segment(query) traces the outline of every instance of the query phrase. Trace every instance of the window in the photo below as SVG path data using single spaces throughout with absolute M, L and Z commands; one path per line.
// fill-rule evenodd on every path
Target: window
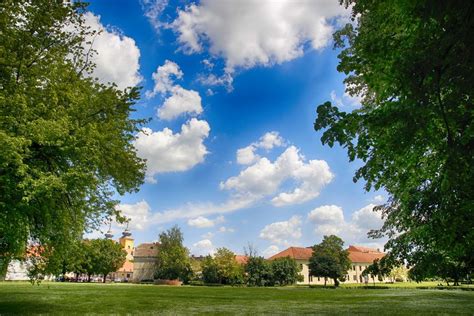
M 318 281 L 320 281 L 320 277 L 318 277 Z
M 359 271 L 362 271 L 362 266 L 359 266 Z
M 130 245 L 128 245 L 128 249 L 131 249 Z
M 309 277 L 309 282 L 313 282 L 313 277 L 311 274 Z
M 353 281 L 357 281 L 357 276 L 355 275 L 353 275 Z
M 127 277 L 128 278 L 130 278 L 130 274 L 128 272 Z
M 304 269 L 303 268 L 303 264 L 300 264 L 300 270 Z
M 356 271 L 356 266 L 354 264 L 352 267 L 353 272 L 354 271 Z

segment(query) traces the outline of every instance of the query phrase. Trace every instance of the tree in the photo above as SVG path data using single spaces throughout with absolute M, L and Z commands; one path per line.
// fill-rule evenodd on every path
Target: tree
M 138 87 L 119 91 L 115 85 L 104 85 L 90 76 L 92 69 L 90 43 L 86 43 L 86 38 L 94 36 L 95 32 L 87 28 L 84 23 L 85 5 L 79 1 L 68 3 L 61 1 L 21 1 L 7 0 L 0 3 L 0 217 L 0 261 L 8 261 L 13 257 L 20 257 L 25 253 L 29 240 L 57 251 L 64 249 L 73 241 L 80 239 L 84 231 L 96 228 L 106 219 L 119 214 L 113 196 L 137 190 L 143 180 L 145 162 L 138 157 L 132 143 L 143 121 L 130 119 L 134 103 L 139 97 Z
M 218 268 L 216 263 L 214 259 L 209 255 L 208 256 L 207 255 L 202 263 L 202 275 L 204 283 L 211 284 L 216 284 L 220 282 L 220 280 Z
M 334 34 L 336 47 L 340 48 L 338 70 L 345 73 L 346 93 L 362 98 L 361 107 L 347 114 L 328 102 L 318 106 L 315 130 L 324 130 L 321 142 L 332 147 L 336 142 L 346 149 L 350 160 L 360 160 L 364 163 L 355 174 L 354 181 L 364 178 L 366 190 L 384 188 L 390 195 L 388 202 L 380 207 L 385 223 L 381 229 L 370 233 L 372 237 L 388 236 L 389 240 L 385 247 L 397 260 L 405 260 L 412 266 L 425 260 L 425 254 L 436 253 L 447 260 L 472 272 L 474 265 L 474 168 L 474 134 L 472 130 L 474 114 L 474 90 L 471 85 L 474 80 L 474 40 L 471 32 L 474 27 L 474 3 L 470 2 L 416 0 L 412 1 L 389 1 L 343 0 L 344 5 L 352 10 L 352 22 Z
M 183 246 L 183 234 L 178 226 L 173 226 L 173 227 L 159 235 L 159 240 L 160 246 L 157 258 L 155 277 L 158 279 L 178 279 L 184 282 L 188 282 L 192 275 L 192 270 L 189 256 L 189 252 L 187 248 Z
M 273 277 L 274 283 L 281 286 L 294 284 L 301 279 L 299 273 L 301 269 L 300 268 L 295 259 L 288 257 L 284 257 L 282 258 L 278 258 L 271 261 L 271 269 Z
M 311 275 L 324 278 L 326 287 L 327 278 L 333 279 L 336 287 L 339 285 L 339 280 L 344 281 L 351 264 L 351 262 L 348 256 L 348 251 L 343 249 L 343 245 L 344 243 L 342 239 L 334 235 L 324 236 L 323 240 L 320 244 L 313 246 L 313 252 L 308 265 Z
M 214 261 L 217 268 L 218 273 L 219 283 L 224 284 L 234 285 L 243 283 L 243 268 L 235 259 L 235 254 L 230 250 L 226 248 L 218 248 L 214 256 Z
M 375 278 L 377 278 L 379 282 L 382 282 L 384 278 L 385 277 L 390 274 L 391 269 L 386 263 L 386 261 L 382 259 L 375 259 L 372 264 L 366 267 L 366 269 L 362 272 L 362 276 L 368 276 L 370 275 L 373 281 L 375 287 Z
M 246 279 L 246 283 L 251 286 L 266 286 L 273 285 L 273 279 L 272 268 L 271 263 L 266 260 L 260 256 L 250 256 L 245 266 Z
M 99 274 L 103 275 L 103 282 L 104 284 L 109 273 L 117 271 L 118 269 L 122 267 L 126 259 L 126 252 L 119 243 L 109 239 L 93 239 L 90 244 L 91 248 L 95 250 L 93 253 L 94 255 L 91 259 L 91 264 L 93 268 L 94 274 Z

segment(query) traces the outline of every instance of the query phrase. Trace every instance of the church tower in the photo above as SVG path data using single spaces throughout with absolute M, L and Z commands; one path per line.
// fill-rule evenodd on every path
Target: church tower
M 119 242 L 125 251 L 127 252 L 126 261 L 131 261 L 133 260 L 134 240 L 131 235 L 130 231 L 128 229 L 128 224 L 127 227 L 122 233 L 122 236 L 119 238 Z

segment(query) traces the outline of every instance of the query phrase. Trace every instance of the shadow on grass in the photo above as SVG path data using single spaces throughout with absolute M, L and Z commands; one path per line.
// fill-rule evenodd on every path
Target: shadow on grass
M 0 302 L 0 315 L 21 314 L 31 314 L 33 310 L 35 314 L 45 314 L 49 313 L 56 308 L 53 304 L 31 301 L 17 301 L 13 302 Z

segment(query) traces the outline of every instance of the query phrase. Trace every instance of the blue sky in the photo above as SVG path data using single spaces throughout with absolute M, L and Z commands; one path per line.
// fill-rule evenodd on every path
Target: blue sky
M 366 231 L 381 226 L 380 214 L 372 212 L 373 205 L 385 201 L 385 192 L 363 192 L 363 182 L 353 183 L 352 178 L 360 162 L 349 163 L 347 155 L 342 148 L 323 146 L 320 141 L 321 133 L 313 130 L 317 105 L 330 100 L 348 112 L 358 107 L 359 97 L 345 94 L 344 75 L 337 72 L 337 52 L 332 47 L 331 33 L 347 19 L 347 12 L 337 5 L 338 1 L 256 1 L 133 1 L 91 1 L 86 19 L 87 25 L 104 30 L 94 43 L 97 52 L 95 76 L 104 82 L 115 81 L 121 89 L 134 84 L 142 87 L 142 98 L 136 105 L 135 117 L 152 119 L 138 136 L 135 145 L 140 156 L 148 160 L 147 180 L 139 192 L 120 197 L 122 212 L 131 219 L 130 227 L 137 243 L 156 240 L 159 233 L 175 224 L 180 226 L 184 234 L 186 246 L 195 254 L 207 254 L 219 247 L 227 247 L 239 254 L 250 241 L 265 257 L 289 246 L 310 246 L 321 241 L 323 235 L 333 233 L 343 237 L 347 244 L 383 245 L 383 241 L 367 240 Z M 122 228 L 114 225 L 114 231 L 117 238 Z

